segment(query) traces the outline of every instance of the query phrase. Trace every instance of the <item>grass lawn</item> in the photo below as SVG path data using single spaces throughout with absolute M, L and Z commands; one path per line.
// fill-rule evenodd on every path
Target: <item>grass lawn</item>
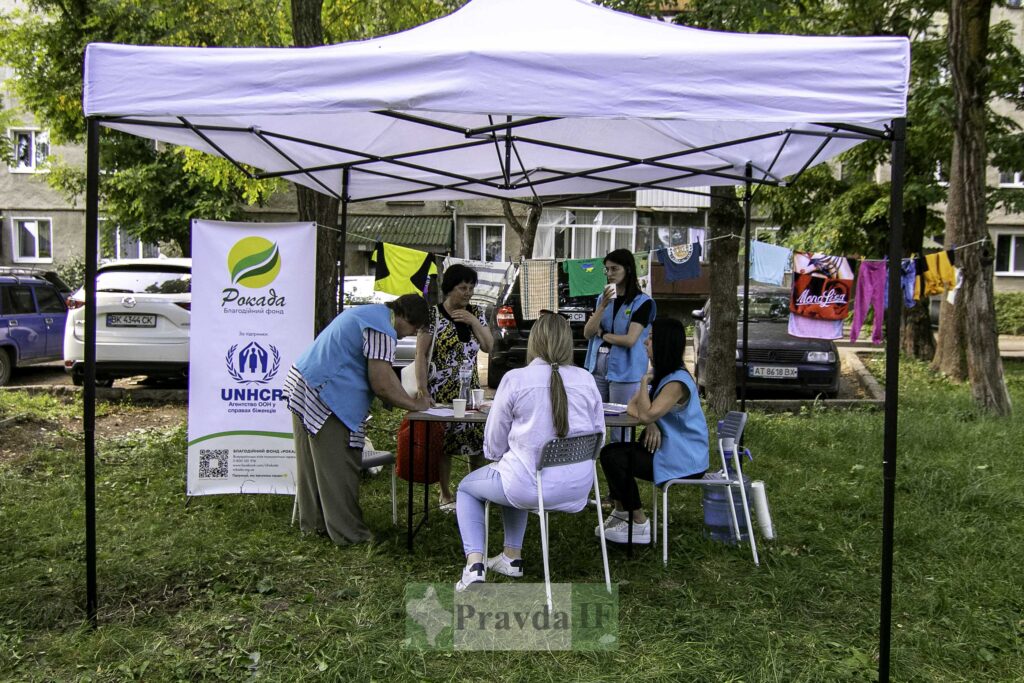
M 383 532 L 378 544 L 340 549 L 320 538 L 305 538 L 288 525 L 293 499 L 281 496 L 214 496 L 184 506 L 185 427 L 136 431 L 100 441 L 97 470 L 100 630 L 84 626 L 84 523 L 81 439 L 71 431 L 52 429 L 24 451 L 0 459 L 0 680 L 383 680 L 648 681 L 873 681 L 877 666 L 883 412 L 813 410 L 800 415 L 751 415 L 746 441 L 756 457 L 747 474 L 766 481 L 778 539 L 762 546 L 762 566 L 755 570 L 748 551 L 704 540 L 696 489 L 673 493 L 671 564 L 662 568 L 659 548 L 641 549 L 630 561 L 619 548 L 611 548 L 612 577 L 619 585 L 619 648 L 611 652 L 485 653 L 408 649 L 403 588 L 410 582 L 455 582 L 463 559 L 454 517 L 433 515 L 409 556 L 401 533 L 391 528 L 386 476 L 366 481 L 363 504 L 370 524 Z M 892 656 L 894 681 L 1024 681 L 1024 595 L 1019 574 L 1024 563 L 1024 478 L 1015 449 L 1024 441 L 1024 419 L 990 420 L 973 409 L 968 389 L 934 377 L 920 364 L 906 362 L 901 377 Z M 602 582 L 600 555 L 589 515 L 553 516 L 552 567 L 555 581 Z M 6 392 L 0 395 L 0 416 L 29 413 L 55 422 L 78 410 L 77 405 Z M 526 539 L 527 581 L 542 581 L 537 523 L 532 517 Z M 1010 361 L 1005 368 L 1015 403 L 1024 406 L 1024 364 Z M 379 413 L 372 436 L 378 447 L 393 447 L 395 419 Z M 124 411 L 129 422 L 135 408 L 117 405 L 104 411 Z

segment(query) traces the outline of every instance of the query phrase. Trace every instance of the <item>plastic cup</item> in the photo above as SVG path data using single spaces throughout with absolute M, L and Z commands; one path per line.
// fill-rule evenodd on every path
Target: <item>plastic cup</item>
M 616 285 L 612 284 L 608 284 L 605 288 L 605 292 L 607 296 L 611 299 L 615 299 L 617 295 Z
M 453 411 L 454 417 L 459 418 L 465 417 L 466 411 L 466 407 L 467 401 L 464 399 L 454 399 L 452 403 L 453 407 Z
M 484 389 L 473 389 L 471 393 L 471 407 L 474 409 L 479 409 L 483 403 L 484 399 Z

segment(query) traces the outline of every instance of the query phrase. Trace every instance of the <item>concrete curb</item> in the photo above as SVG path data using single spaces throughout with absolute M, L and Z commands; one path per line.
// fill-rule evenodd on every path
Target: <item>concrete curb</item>
M 873 354 L 878 352 L 874 351 L 843 349 L 840 353 L 845 360 L 856 375 L 861 385 L 873 401 L 884 401 L 885 395 L 884 389 L 865 366 L 860 357 L 861 353 Z

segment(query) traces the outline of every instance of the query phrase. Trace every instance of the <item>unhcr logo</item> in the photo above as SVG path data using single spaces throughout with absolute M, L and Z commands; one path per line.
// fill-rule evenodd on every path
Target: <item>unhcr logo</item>
M 278 245 L 262 237 L 252 236 L 239 240 L 228 253 L 228 267 L 232 284 L 236 284 L 253 289 L 265 287 L 274 281 L 280 272 L 281 262 Z

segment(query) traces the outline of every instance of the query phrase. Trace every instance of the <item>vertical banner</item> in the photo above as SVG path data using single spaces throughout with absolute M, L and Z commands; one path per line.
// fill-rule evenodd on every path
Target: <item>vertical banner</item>
M 283 397 L 284 382 L 291 365 L 312 341 L 314 320 L 315 223 L 236 223 L 196 220 L 192 223 L 192 272 L 187 477 L 188 496 L 233 493 L 295 493 L 295 457 L 292 436 L 291 414 Z

